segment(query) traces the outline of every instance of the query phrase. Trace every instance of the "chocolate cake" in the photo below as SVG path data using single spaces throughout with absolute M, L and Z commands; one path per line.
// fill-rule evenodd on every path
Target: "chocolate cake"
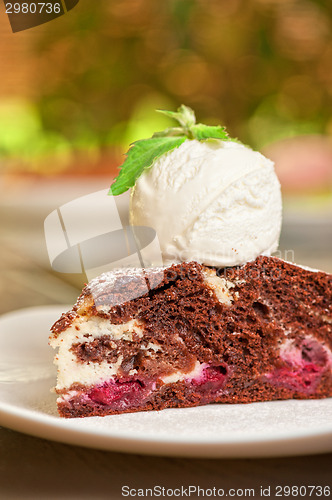
M 54 360 L 58 366 L 58 411 L 64 417 L 102 416 L 119 413 L 146 410 L 159 410 L 172 407 L 189 407 L 211 403 L 243 403 L 292 398 L 307 399 L 332 397 L 332 275 L 308 270 L 272 257 L 261 257 L 238 268 L 214 269 L 192 262 L 162 268 L 119 270 L 101 275 L 86 286 L 73 309 L 65 314 L 53 325 L 50 340 L 52 347 L 60 349 Z

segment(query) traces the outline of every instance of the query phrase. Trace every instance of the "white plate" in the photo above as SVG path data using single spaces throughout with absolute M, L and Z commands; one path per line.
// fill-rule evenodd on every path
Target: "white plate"
M 55 368 L 52 363 L 54 352 L 48 345 L 49 327 L 67 307 L 49 306 L 16 311 L 0 317 L 0 424 L 9 428 L 36 436 L 66 443 L 116 451 L 158 455 L 204 457 L 249 457 L 291 455 L 332 451 L 332 399 L 305 401 L 286 401 L 268 402 L 243 405 L 210 405 L 202 407 L 185 409 L 170 409 L 157 412 L 146 412 L 104 417 L 93 417 L 82 419 L 63 419 L 58 417 L 55 403 L 56 397 L 50 390 L 55 383 Z

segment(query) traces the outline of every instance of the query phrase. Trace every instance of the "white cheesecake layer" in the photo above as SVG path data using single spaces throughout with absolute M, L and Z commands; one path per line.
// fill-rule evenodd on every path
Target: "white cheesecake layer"
M 78 363 L 75 353 L 70 350 L 73 345 L 84 341 L 90 342 L 99 337 L 106 335 L 112 340 L 132 341 L 143 337 L 142 325 L 136 320 L 131 320 L 123 324 L 112 324 L 106 319 L 96 317 L 92 317 L 87 321 L 83 321 L 79 319 L 74 320 L 71 326 L 62 332 L 57 338 L 53 338 L 50 342 L 52 346 L 59 349 L 54 361 L 58 368 L 58 380 L 56 389 L 61 390 L 69 387 L 73 384 L 77 383 L 85 385 L 91 385 L 104 382 L 117 375 L 120 366 L 123 360 L 122 355 L 113 363 L 104 362 L 98 363 L 90 362 Z M 114 341 L 114 349 L 117 345 Z

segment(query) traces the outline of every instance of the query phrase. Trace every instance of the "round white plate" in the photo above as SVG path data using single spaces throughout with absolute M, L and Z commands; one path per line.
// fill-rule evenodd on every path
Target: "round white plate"
M 40 437 L 71 444 L 115 451 L 174 456 L 209 457 L 252 457 L 289 455 L 327 452 L 332 451 L 332 399 L 304 401 L 279 401 L 240 405 L 214 405 L 185 409 L 170 409 L 157 412 L 147 412 L 79 419 L 63 419 L 57 415 L 55 394 L 50 391 L 55 384 L 56 372 L 52 361 L 54 352 L 48 345 L 49 328 L 67 307 L 50 306 L 20 310 L 5 315 L 0 318 L 0 424 L 12 429 Z

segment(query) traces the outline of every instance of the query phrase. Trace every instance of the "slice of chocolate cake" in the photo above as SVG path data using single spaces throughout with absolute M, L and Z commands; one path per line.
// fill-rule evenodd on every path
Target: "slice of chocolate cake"
M 212 269 L 193 262 L 162 268 L 120 270 L 102 275 L 88 284 L 72 310 L 62 316 L 53 326 L 50 342 L 54 348 L 60 348 L 54 360 L 58 366 L 57 388 L 59 414 L 64 417 L 104 416 L 117 413 L 201 405 L 209 403 L 243 403 L 292 398 L 307 399 L 332 397 L 332 276 L 322 272 L 313 272 L 272 257 L 259 257 L 254 261 L 238 268 Z

